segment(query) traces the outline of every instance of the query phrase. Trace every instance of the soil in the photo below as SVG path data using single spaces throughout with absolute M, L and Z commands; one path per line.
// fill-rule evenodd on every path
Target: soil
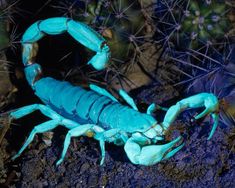
M 208 142 L 207 137 L 211 128 L 211 123 L 207 117 L 204 121 L 196 122 L 190 122 L 191 113 L 187 112 L 182 114 L 172 127 L 172 132 L 165 136 L 167 141 L 180 134 L 183 135 L 185 144 L 183 149 L 170 159 L 149 167 L 132 164 L 128 159 L 124 151 L 123 147 L 110 144 L 106 144 L 106 154 L 104 166 L 99 165 L 101 157 L 99 145 L 94 139 L 85 137 L 73 138 L 64 162 L 58 167 L 55 166 L 56 161 L 58 160 L 62 151 L 63 143 L 67 130 L 61 127 L 54 130 L 51 147 L 43 141 L 43 136 L 39 134 L 35 137 L 33 142 L 18 159 L 13 162 L 10 159 L 20 148 L 23 144 L 26 137 L 35 125 L 46 120 L 38 113 L 34 113 L 19 121 L 14 121 L 4 139 L 1 145 L 0 156 L 0 185 L 6 187 L 227 187 L 232 188 L 235 182 L 234 178 L 235 174 L 234 166 L 235 162 L 234 158 L 235 154 L 234 143 L 235 130 L 234 125 L 227 126 L 223 125 L 218 127 L 212 139 Z M 144 97 L 143 93 L 138 96 Z

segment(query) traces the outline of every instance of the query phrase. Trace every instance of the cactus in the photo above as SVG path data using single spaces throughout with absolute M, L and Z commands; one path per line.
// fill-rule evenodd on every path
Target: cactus
M 231 26 L 228 15 L 231 8 L 226 5 L 225 1 L 213 0 L 193 0 L 189 1 L 187 0 L 181 1 L 166 0 L 161 0 L 157 2 L 156 11 L 156 19 L 158 30 L 158 40 L 162 40 L 163 43 L 167 43 L 173 47 L 178 50 L 191 49 L 195 49 L 203 46 L 209 43 L 209 44 L 214 45 L 224 40 L 227 32 L 231 29 Z
M 1 35 L 0 40 L 0 50 L 3 49 L 4 49 L 8 46 L 9 42 L 9 36 L 7 30 L 7 24 L 5 20 L 0 20 L 0 37 Z
M 0 51 L 3 51 L 9 47 L 10 47 L 13 49 L 17 48 L 14 46 L 20 42 L 15 41 L 17 40 L 15 39 L 19 37 L 17 36 L 16 35 L 16 29 L 14 21 L 13 16 L 14 13 L 18 13 L 19 10 L 18 10 L 17 6 L 16 6 L 19 1 L 20 0 L 1 0 L 0 3 L 0 44 Z
M 176 77 L 171 78 L 170 82 L 176 86 L 193 83 L 192 81 L 199 78 L 203 75 L 208 75 L 223 67 L 226 63 L 224 54 L 229 50 L 230 44 L 234 39 L 228 34 L 232 28 L 231 20 L 230 19 L 232 8 L 222 0 L 180 0 L 160 0 L 156 3 L 155 10 L 156 14 L 154 18 L 156 25 L 156 41 L 162 45 L 165 49 L 163 59 L 166 63 L 171 65 L 172 70 L 171 71 L 180 76 L 176 80 Z
M 211 42 L 213 43 L 219 40 L 219 39 L 223 39 L 225 34 L 229 29 L 230 27 L 228 17 L 225 15 L 227 14 L 229 10 L 225 3 L 226 2 L 218 3 L 214 2 L 216 1 L 198 1 L 192 0 L 194 1 L 191 1 L 188 9 L 186 13 L 185 14 L 185 18 L 182 22 L 182 33 L 187 33 L 187 35 L 191 37 L 190 38 L 192 42 L 191 44 L 192 48 L 202 41 L 204 43 Z
M 0 82 L 1 87 L 0 92 L 0 109 L 7 104 L 7 102 L 6 97 L 13 91 L 13 87 L 11 82 L 10 80 L 10 76 L 9 67 L 11 67 L 13 63 L 8 61 L 5 53 L 7 48 L 12 46 L 13 42 L 12 39 L 14 39 L 15 35 L 15 31 L 16 30 L 12 29 L 12 34 L 9 34 L 10 28 L 10 23 L 13 19 L 12 18 L 12 14 L 14 9 L 14 5 L 18 2 L 14 0 L 1 0 L 0 3 L 0 79 L 1 77 Z
M 7 6 L 7 2 L 5 1 L 1 1 L 0 8 L 0 36 L 1 36 L 0 39 L 0 50 L 3 49 L 4 49 L 8 46 L 9 42 L 8 26 L 7 19 L 8 15 Z

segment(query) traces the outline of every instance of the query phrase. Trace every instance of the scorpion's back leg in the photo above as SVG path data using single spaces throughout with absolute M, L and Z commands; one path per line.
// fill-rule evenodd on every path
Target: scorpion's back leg
M 51 120 L 40 124 L 34 127 L 25 143 L 16 155 L 12 158 L 13 160 L 18 157 L 31 142 L 32 142 L 35 135 L 35 134 L 39 133 L 43 133 L 51 130 L 55 128 L 59 125 L 62 125 L 68 128 L 77 127 L 81 125 L 73 121 L 68 119 L 62 118 L 62 119 L 58 120 L 60 119 Z
M 34 127 L 34 128 L 31 132 L 28 138 L 22 147 L 17 154 L 13 157 L 12 156 L 12 160 L 15 160 L 25 149 L 33 140 L 34 136 L 38 133 L 43 133 L 53 129 L 58 126 L 58 123 L 60 123 L 56 120 L 52 120 L 45 122 Z
M 39 104 L 32 104 L 34 105 L 30 105 L 22 107 L 10 113 L 11 118 L 16 119 L 18 119 L 31 113 L 32 113 L 37 110 L 40 110 L 41 113 L 50 118 L 55 119 L 59 119 L 63 117 L 61 116 L 54 111 L 50 108 L 45 105 Z
M 31 105 L 20 108 L 15 111 L 11 112 L 10 115 L 12 118 L 17 119 L 27 115 L 33 112 L 34 111 L 39 110 L 45 115 L 50 118 L 52 118 L 52 120 L 42 123 L 36 126 L 31 132 L 28 138 L 25 143 L 20 150 L 13 158 L 13 160 L 19 156 L 24 150 L 32 141 L 36 133 L 43 133 L 53 129 L 57 127 L 58 125 L 62 125 L 70 129 L 75 127 L 79 126 L 79 124 L 71 120 L 67 119 L 64 118 L 48 107 L 44 105 L 38 104 L 33 104 L 35 105 Z

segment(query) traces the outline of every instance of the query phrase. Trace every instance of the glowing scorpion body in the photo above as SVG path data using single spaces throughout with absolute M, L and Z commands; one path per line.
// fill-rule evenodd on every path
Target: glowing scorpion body
M 11 111 L 9 115 L 11 119 L 18 119 L 34 111 L 40 110 L 42 114 L 52 119 L 34 127 L 28 138 L 23 146 L 13 159 L 17 158 L 32 141 L 35 134 L 49 131 L 61 125 L 69 129 L 64 142 L 64 147 L 61 157 L 55 165 L 59 165 L 64 159 L 72 137 L 85 136 L 92 137 L 99 141 L 102 155 L 102 159 L 100 164 L 103 164 L 105 156 L 105 142 L 111 142 L 118 145 L 124 145 L 125 152 L 132 163 L 143 165 L 153 165 L 163 160 L 171 157 L 184 146 L 181 135 L 169 143 L 161 144 L 164 139 L 165 133 L 181 111 L 191 108 L 205 107 L 205 110 L 196 116 L 195 119 L 211 114 L 214 121 L 213 127 L 208 139 L 211 138 L 218 124 L 218 109 L 219 107 L 217 98 L 212 93 L 201 93 L 179 101 L 168 109 L 162 123 L 158 123 L 151 113 L 157 105 L 153 104 L 149 106 L 147 113 L 143 113 L 139 112 L 132 98 L 123 90 L 118 91 L 120 94 L 130 106 L 125 106 L 121 104 L 106 90 L 95 85 L 91 84 L 89 91 L 77 86 L 73 86 L 69 82 L 56 80 L 50 77 L 43 77 L 41 66 L 34 61 L 37 51 L 37 41 L 47 34 L 51 35 L 55 35 L 67 32 L 76 40 L 91 50 L 97 53 L 88 63 L 98 70 L 104 69 L 110 57 L 110 51 L 103 37 L 86 25 L 68 18 L 58 17 L 36 22 L 27 29 L 22 38 L 23 52 L 23 63 L 25 67 L 26 78 L 36 95 L 42 100 L 45 105 L 41 104 L 35 104 L 27 106 Z

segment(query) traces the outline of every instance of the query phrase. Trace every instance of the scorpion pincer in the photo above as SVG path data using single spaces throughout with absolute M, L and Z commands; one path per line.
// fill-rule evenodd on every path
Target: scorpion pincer
M 163 160 L 170 158 L 184 146 L 181 135 L 170 142 L 164 144 L 164 135 L 179 113 L 189 108 L 194 108 L 205 107 L 205 110 L 195 116 L 195 120 L 210 114 L 213 119 L 213 127 L 209 135 L 208 140 L 212 137 L 218 124 L 218 115 L 219 103 L 215 95 L 208 93 L 201 93 L 179 101 L 168 109 L 162 123 L 158 123 L 156 119 L 151 114 L 158 106 L 154 104 L 150 105 L 146 113 L 140 113 L 132 98 L 123 90 L 118 91 L 120 95 L 130 106 L 121 105 L 114 96 L 106 90 L 90 83 L 90 90 L 88 91 L 80 87 L 71 85 L 68 81 L 59 81 L 50 77 L 43 77 L 41 66 L 35 62 L 38 47 L 36 42 L 46 34 L 55 35 L 67 32 L 77 41 L 96 53 L 88 63 L 98 70 L 104 69 L 108 63 L 110 56 L 110 51 L 108 46 L 103 37 L 95 31 L 86 25 L 68 18 L 60 17 L 55 17 L 34 23 L 27 29 L 22 38 L 23 54 L 22 60 L 25 67 L 25 74 L 28 82 L 36 94 L 44 104 L 35 104 L 19 108 L 8 113 L 10 119 L 17 119 L 38 110 L 43 114 L 51 119 L 34 127 L 29 136 L 20 150 L 13 158 L 13 160 L 17 158 L 33 140 L 35 134 L 49 131 L 61 125 L 69 129 L 64 142 L 64 146 L 61 157 L 55 165 L 59 165 L 64 159 L 72 137 L 87 136 L 95 138 L 100 144 L 102 158 L 100 164 L 104 164 L 105 152 L 105 142 L 109 142 L 118 145 L 124 145 L 124 149 L 131 162 L 135 164 L 146 165 L 153 165 Z

